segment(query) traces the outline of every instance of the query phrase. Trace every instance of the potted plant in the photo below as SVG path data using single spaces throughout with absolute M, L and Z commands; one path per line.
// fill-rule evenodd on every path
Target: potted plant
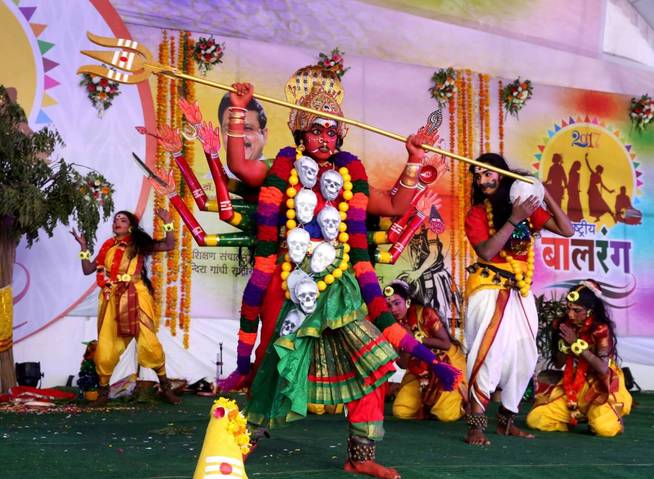
M 94 358 L 95 350 L 97 346 L 97 342 L 96 340 L 86 343 L 86 350 L 84 354 L 84 358 L 82 362 L 78 376 L 77 384 L 86 401 L 94 401 L 98 398 L 99 378 L 96 369 Z

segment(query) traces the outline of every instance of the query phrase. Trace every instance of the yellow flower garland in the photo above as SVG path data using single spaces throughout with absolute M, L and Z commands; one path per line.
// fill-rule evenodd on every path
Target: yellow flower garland
M 227 431 L 233 435 L 243 455 L 247 455 L 250 451 L 251 447 L 250 440 L 250 434 L 247 428 L 247 421 L 234 400 L 233 400 L 222 397 L 213 402 L 215 406 L 224 408 L 227 412 L 227 416 L 229 423 L 227 426 Z M 217 414 L 216 418 L 220 418 Z
M 519 262 L 503 250 L 500 251 L 499 255 L 509 264 L 516 279 L 520 294 L 524 297 L 528 296 L 533 279 L 534 265 L 535 256 L 534 249 L 534 243 L 533 236 L 530 236 L 530 243 L 527 262 L 527 271 L 523 275 Z M 493 215 L 492 206 L 489 200 L 484 200 L 490 235 L 493 236 L 496 232 L 493 222 Z M 529 223 L 530 229 L 531 227 L 531 223 Z
M 343 201 L 339 203 L 338 208 L 341 219 L 338 238 L 339 242 L 343 244 L 343 256 L 340 264 L 333 272 L 329 273 L 321 280 L 316 282 L 319 292 L 325 291 L 329 285 L 342 276 L 343 272 L 349 268 L 349 255 L 350 247 L 348 243 L 349 237 L 347 230 L 347 225 L 345 222 L 349 208 L 349 201 L 353 196 L 352 190 L 353 184 L 347 167 L 342 167 L 338 170 L 343 179 Z M 295 219 L 297 215 L 295 208 L 295 202 L 294 197 L 298 194 L 294 187 L 300 182 L 297 171 L 294 167 L 288 180 L 289 186 L 285 192 L 288 198 L 286 203 L 287 209 L 286 213 L 287 219 L 286 223 L 287 231 L 287 237 L 291 231 L 297 227 Z M 288 254 L 286 254 L 282 266 L 281 278 L 282 280 L 282 289 L 286 291 L 285 295 L 288 300 L 291 296 L 288 290 L 287 279 L 293 269 L 292 263 Z

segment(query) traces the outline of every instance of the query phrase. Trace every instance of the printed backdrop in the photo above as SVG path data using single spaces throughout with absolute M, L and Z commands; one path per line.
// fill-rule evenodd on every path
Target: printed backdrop
M 654 149 L 654 133 L 636 133 L 627 119 L 630 97 L 535 84 L 534 96 L 517 119 L 508 116 L 505 122 L 505 153 L 511 165 L 537 173 L 575 221 L 575 237 L 564 240 L 545 233 L 537 244 L 536 292 L 557 296 L 573 281 L 590 277 L 597 279 L 606 289 L 621 336 L 654 336 L 654 323 L 649 318 L 654 280 L 649 273 L 654 265 L 649 251 L 652 193 L 650 182 Z M 118 33 L 111 25 L 111 12 L 104 16 L 94 5 L 100 2 L 34 2 L 2 0 L 0 10 L 5 44 L 16 44 L 0 77 L 3 84 L 16 86 L 33 128 L 51 124 L 59 130 L 67 145 L 58 155 L 101 171 L 117 186 L 116 206 L 120 209 L 142 210 L 145 191 L 140 172 L 129 157 L 132 151 L 144 156 L 150 150 L 132 127 L 147 124 L 153 113 L 151 95 L 131 86 L 121 86 L 122 93 L 101 120 L 78 85 L 75 69 L 88 61 L 76 52 L 91 46 L 84 36 L 87 30 L 107 37 Z M 77 245 L 62 226 L 52 239 L 44 239 L 29 251 L 21 245 L 16 263 L 14 341 L 18 342 L 67 314 L 93 316 L 96 302 L 91 280 L 82 276 L 76 256 Z M 418 66 L 347 55 L 344 110 L 348 116 L 405 135 L 418 129 L 437 106 L 428 93 L 432 71 L 449 65 Z M 223 63 L 209 73 L 206 78 L 229 84 L 236 81 L 251 81 L 259 93 L 282 98 L 285 83 L 293 70 L 316 61 L 318 51 L 226 37 L 215 37 L 227 47 Z M 194 248 L 191 316 L 216 320 L 237 320 L 242 290 L 249 273 L 247 252 L 232 248 Z M 449 279 L 448 267 L 453 249 L 445 233 L 441 238 L 423 237 L 426 250 L 419 245 L 405 253 L 396 266 L 378 268 L 383 282 L 402 275 L 432 291 L 434 304 L 445 312 L 449 307 L 445 292 Z M 407 155 L 402 143 L 352 128 L 343 147 L 364 159 L 372 186 L 389 189 L 401 172 Z M 288 110 L 272 105 L 264 105 L 268 120 L 264 157 L 270 158 L 293 141 L 286 126 Z M 217 122 L 217 107 L 223 92 L 198 86 L 197 95 L 205 118 Z M 130 25 L 130 35 L 157 53 L 162 30 Z M 498 148 L 497 79 L 491 79 L 491 148 Z M 449 180 L 447 174 L 433 186 L 444 198 L 443 216 L 447 224 L 453 224 Z M 197 213 L 207 232 L 231 231 L 214 214 Z M 211 194 L 213 189 L 204 157 L 197 151 L 196 172 Z M 440 136 L 449 137 L 446 111 Z M 150 229 L 151 215 L 149 206 L 144 212 L 144 224 Z M 99 231 L 100 240 L 109 234 L 109 224 Z

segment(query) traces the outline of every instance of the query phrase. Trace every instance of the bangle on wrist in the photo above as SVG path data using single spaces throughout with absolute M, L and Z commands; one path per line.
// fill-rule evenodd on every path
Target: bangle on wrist
M 406 188 L 412 189 L 416 188 L 418 184 L 419 174 L 422 167 L 422 163 L 406 163 L 404 170 L 399 182 L 400 185 Z
M 589 348 L 589 344 L 584 340 L 579 338 L 575 342 L 571 344 L 570 348 L 573 353 L 577 356 L 579 356 L 585 351 Z
M 565 354 L 569 354 L 571 350 L 569 346 L 567 345 L 563 339 L 559 339 L 558 343 L 558 347 L 559 351 Z
M 170 223 L 165 223 L 163 224 L 163 228 L 164 232 L 171 232 L 174 230 L 174 226 L 172 222 L 168 222 Z
M 79 256 L 81 260 L 90 260 L 91 258 L 91 254 L 89 250 L 87 249 L 79 252 Z

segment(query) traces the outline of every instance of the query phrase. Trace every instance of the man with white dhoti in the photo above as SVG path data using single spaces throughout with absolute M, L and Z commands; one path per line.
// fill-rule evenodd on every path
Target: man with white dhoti
M 501 405 L 498 411 L 497 434 L 534 438 L 513 425 L 513 417 L 518 411 L 520 401 L 534 371 L 538 355 L 536 345 L 538 319 L 534 296 L 530 289 L 534 271 L 534 233 L 543 228 L 569 238 L 574 232 L 571 222 L 541 184 L 537 180 L 533 186 L 476 165 L 470 169 L 473 174 L 473 206 L 466 215 L 465 226 L 466 235 L 478 256 L 478 261 L 468 268 L 469 275 L 466 285 L 467 308 L 465 323 L 465 342 L 468 353 L 467 364 L 469 391 L 468 411 L 465 418 L 468 425 L 466 443 L 477 445 L 490 445 L 485 433 L 487 425 L 486 409 L 491 395 L 497 388 L 501 389 Z M 480 156 L 477 161 L 508 170 L 508 164 L 499 154 L 487 153 Z M 543 199 L 547 209 L 542 208 Z

